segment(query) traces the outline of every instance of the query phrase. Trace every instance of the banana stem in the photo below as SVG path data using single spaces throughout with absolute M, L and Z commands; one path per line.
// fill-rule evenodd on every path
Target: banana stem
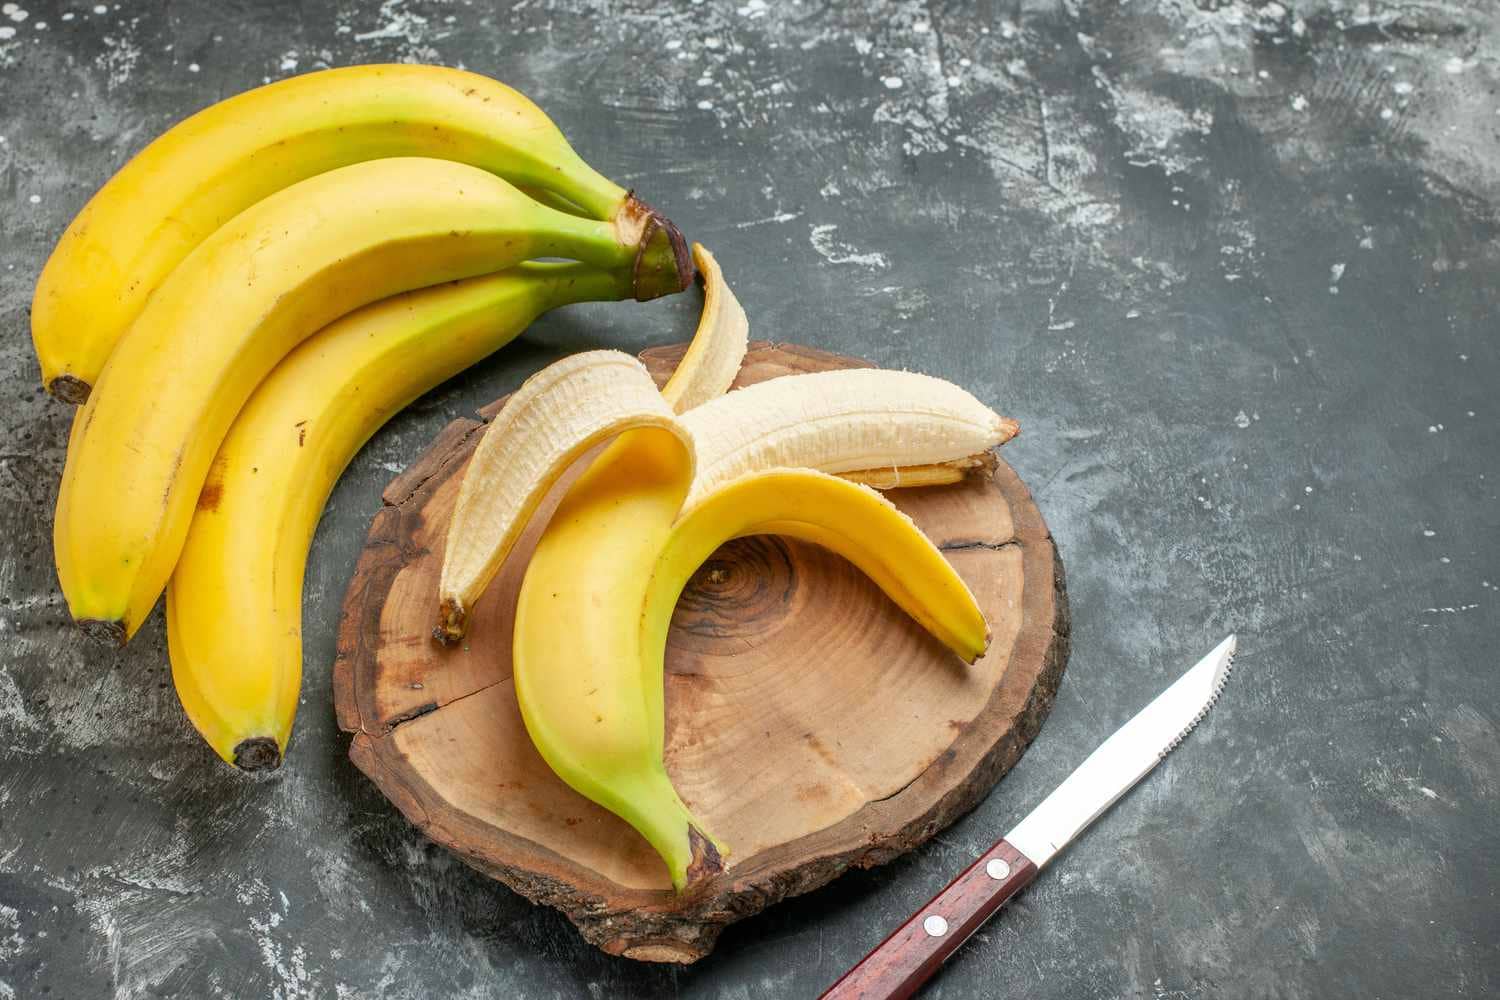
M 693 266 L 686 240 L 676 226 L 643 203 L 630 198 L 613 223 L 585 219 L 537 202 L 537 210 L 550 216 L 546 230 L 550 235 L 538 244 L 536 256 L 572 257 L 605 269 L 625 269 L 632 275 L 632 294 L 637 301 L 645 301 L 684 290 L 692 282 Z

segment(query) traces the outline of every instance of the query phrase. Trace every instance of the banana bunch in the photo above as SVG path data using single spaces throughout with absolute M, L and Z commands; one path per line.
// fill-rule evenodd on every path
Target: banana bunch
M 328 70 L 262 87 L 212 106 L 175 126 L 130 161 L 92 198 L 65 232 L 38 280 L 31 321 L 44 383 L 58 397 L 78 404 L 55 515 L 54 546 L 59 579 L 74 620 L 91 636 L 118 646 L 135 633 L 171 579 L 168 634 L 175 682 L 190 718 L 221 757 L 252 770 L 279 765 L 295 709 L 300 673 L 300 590 L 308 543 L 330 488 L 369 434 L 415 397 L 506 343 L 548 308 L 585 300 L 647 299 L 685 289 L 693 273 L 686 242 L 672 224 L 583 162 L 541 110 L 514 90 L 474 73 L 405 64 Z
M 530 558 L 518 599 L 513 640 L 514 685 L 524 723 L 541 756 L 569 786 L 628 821 L 658 851 L 679 891 L 722 870 L 727 850 L 680 799 L 664 767 L 664 648 L 674 604 L 691 575 L 723 541 L 750 534 L 779 533 L 827 546 L 861 567 L 897 605 L 967 662 L 982 656 L 989 643 L 989 628 L 967 585 L 911 520 L 861 479 L 885 483 L 954 481 L 1019 429 L 952 383 L 907 371 L 852 370 L 786 376 L 726 394 L 745 349 L 748 326 L 711 255 L 694 247 L 705 284 L 705 314 L 683 364 L 660 394 L 639 362 L 616 351 L 579 354 L 533 376 L 488 428 L 465 472 L 445 543 L 436 634 L 450 640 L 463 635 L 467 611 L 492 580 L 540 499 L 587 448 L 609 442 L 568 487 Z

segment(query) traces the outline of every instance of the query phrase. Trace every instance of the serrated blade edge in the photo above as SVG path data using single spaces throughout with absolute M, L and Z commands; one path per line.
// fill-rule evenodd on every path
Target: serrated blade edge
M 1226 683 L 1236 646 L 1236 637 L 1232 634 L 1106 740 L 1005 838 L 1040 868 L 1179 745 L 1215 704 Z

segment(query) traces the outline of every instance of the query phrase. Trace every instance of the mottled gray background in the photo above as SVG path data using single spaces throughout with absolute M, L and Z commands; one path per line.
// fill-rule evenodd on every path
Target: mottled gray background
M 1145 0 L 651 5 L 603 0 L 209 2 L 23 3 L 0 12 L 0 421 L 0 997 L 753 997 L 814 995 L 1024 811 L 1151 694 L 1231 628 L 1243 639 L 1228 695 L 1195 738 L 960 954 L 930 989 L 933 997 L 1480 997 L 1499 989 L 1500 721 L 1496 610 L 1500 589 L 1500 350 L 1496 341 L 1500 159 L 1496 4 L 1472 2 Z M 1007 456 L 1030 481 L 1070 567 L 1076 645 L 1054 714 L 1028 755 L 981 808 L 922 850 L 733 927 L 713 957 L 687 970 L 640 967 L 585 947 L 560 915 L 528 904 L 426 844 L 349 764 L 332 716 L 328 681 L 338 603 L 381 488 L 442 427 L 566 351 L 603 343 L 634 349 L 685 337 L 697 300 L 571 309 L 393 421 L 358 458 L 334 495 L 308 570 L 306 695 L 288 767 L 259 783 L 227 772 L 187 726 L 171 692 L 160 617 L 118 656 L 88 646 L 70 630 L 50 563 L 50 520 L 70 411 L 40 393 L 26 310 L 40 264 L 71 215 L 125 157 L 189 111 L 263 81 L 330 65 L 389 59 L 453 63 L 498 76 L 539 99 L 593 164 L 640 191 L 717 252 L 759 336 L 800 341 L 955 378 L 1024 424 Z

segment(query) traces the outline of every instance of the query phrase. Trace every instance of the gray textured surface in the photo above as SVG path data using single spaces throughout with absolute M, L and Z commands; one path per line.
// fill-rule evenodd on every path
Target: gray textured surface
M 1098 740 L 1227 630 L 1240 631 L 1242 655 L 1230 690 L 1202 731 L 956 959 L 932 988 L 932 997 L 1479 997 L 1500 989 L 1500 723 L 1496 612 L 1500 589 L 1500 349 L 1497 345 L 1497 18 L 1478 2 L 1063 2 L 685 5 L 678 11 L 610 2 L 148 3 L 61 6 L 29 0 L 0 13 L 0 432 L 0 997 L 751 997 L 813 995 L 1042 795 Z M 1024 422 L 1008 457 L 1032 483 L 1070 567 L 1076 650 L 1053 716 L 1027 757 L 977 812 L 901 863 L 850 877 L 726 932 L 717 955 L 686 972 L 638 967 L 584 947 L 561 916 L 528 905 L 425 844 L 346 762 L 327 687 L 338 601 L 381 487 L 446 421 L 504 392 L 559 353 L 603 341 L 631 349 L 684 337 L 696 302 L 572 309 L 394 421 L 361 455 L 335 493 L 308 570 L 306 690 L 290 765 L 270 781 L 237 779 L 203 749 L 174 704 L 159 614 L 125 654 L 101 654 L 70 632 L 50 564 L 49 523 L 70 412 L 40 395 L 26 327 L 30 289 L 46 253 L 72 213 L 126 156 L 184 113 L 269 77 L 368 59 L 442 60 L 497 75 L 539 99 L 594 164 L 638 189 L 718 253 L 760 336 L 796 340 L 953 377 Z

